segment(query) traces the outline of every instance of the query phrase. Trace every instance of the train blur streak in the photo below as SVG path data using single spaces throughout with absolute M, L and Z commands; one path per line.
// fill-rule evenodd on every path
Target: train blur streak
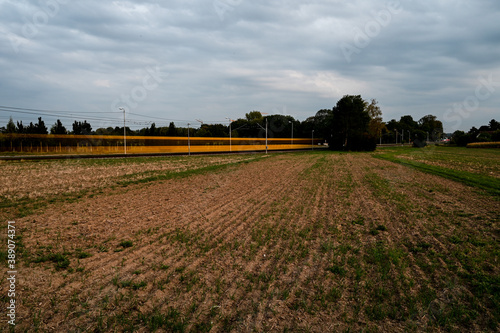
M 29 134 L 0 134 L 0 152 L 34 153 L 45 154 L 49 153 L 64 154 L 107 155 L 124 153 L 123 136 L 85 135 L 55 135 Z M 219 138 L 193 137 L 189 140 L 192 153 L 221 153 L 230 151 L 230 141 L 233 152 L 266 151 L 265 138 L 231 138 Z M 127 154 L 176 154 L 188 152 L 188 137 L 127 136 Z M 268 150 L 293 150 L 306 149 L 323 144 L 323 139 L 299 138 L 294 138 L 292 142 L 291 138 L 268 138 Z

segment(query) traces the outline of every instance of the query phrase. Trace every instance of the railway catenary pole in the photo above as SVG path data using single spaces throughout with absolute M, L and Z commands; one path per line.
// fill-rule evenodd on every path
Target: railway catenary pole
M 125 121 L 126 123 L 125 116 L 125 109 L 121 107 L 119 109 L 123 111 L 124 121 L 124 152 L 125 156 L 127 154 L 126 147 L 126 130 Z
M 291 121 L 288 122 L 291 123 L 291 146 L 290 148 L 292 149 L 293 147 L 293 122 Z
M 265 146 L 266 156 L 268 153 L 268 121 L 266 117 L 266 127 L 264 128 L 261 124 L 257 123 L 256 123 L 258 126 L 264 130 L 265 130 L 266 135 Z
M 231 143 L 232 135 L 231 130 L 232 120 L 230 118 L 226 117 L 227 120 L 228 118 L 229 124 L 229 135 L 230 141 L 229 139 L 230 147 L 230 153 L 232 150 L 232 141 Z
M 190 126 L 189 128 L 190 124 L 191 123 L 186 124 L 188 125 L 188 154 L 190 157 Z
M 268 120 L 266 116 L 266 156 L 268 153 Z

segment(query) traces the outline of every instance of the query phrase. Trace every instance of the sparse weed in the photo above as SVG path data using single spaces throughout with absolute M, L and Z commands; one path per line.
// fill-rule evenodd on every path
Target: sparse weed
M 124 240 L 119 243 L 119 247 L 120 246 L 124 248 L 128 248 L 133 246 L 133 242 L 129 240 Z

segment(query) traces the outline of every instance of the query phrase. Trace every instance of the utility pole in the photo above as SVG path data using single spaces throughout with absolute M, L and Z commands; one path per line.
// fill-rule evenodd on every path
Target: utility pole
M 314 148 L 314 128 L 312 131 L 312 142 L 311 140 L 312 147 L 312 151 Z
M 126 118 L 125 113 L 125 109 L 121 107 L 119 109 L 123 111 L 124 123 L 124 152 L 125 156 L 127 154 L 126 145 L 126 128 L 125 123 L 126 121 L 125 116 Z
M 293 121 L 289 121 L 289 124 L 290 122 L 292 127 L 291 130 L 291 147 L 290 147 L 292 150 L 293 146 Z

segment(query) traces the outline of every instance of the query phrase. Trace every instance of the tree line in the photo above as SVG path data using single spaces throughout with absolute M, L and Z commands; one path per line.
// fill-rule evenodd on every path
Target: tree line
M 13 120 L 11 116 L 6 126 L 0 129 L 0 132 L 10 134 L 8 133 L 27 134 L 49 134 L 49 131 L 41 117 L 38 117 L 38 122 L 34 124 L 31 122 L 28 126 L 23 125 L 22 121 L 17 121 L 17 125 Z M 50 134 L 68 134 L 87 135 L 96 134 L 92 130 L 91 125 L 85 121 L 84 122 L 76 121 L 72 124 L 73 131 L 68 131 L 63 125 L 61 121 L 58 118 L 57 121 L 51 126 L 50 130 Z
M 429 140 L 439 140 L 443 135 L 443 124 L 434 115 L 427 115 L 416 121 L 409 115 L 402 116 L 399 121 L 393 119 L 388 122 L 382 122 L 382 112 L 376 100 L 365 101 L 360 95 L 345 95 L 330 109 L 322 109 L 304 121 L 300 121 L 289 115 L 264 115 L 258 111 L 246 112 L 245 117 L 230 121 L 226 124 L 201 124 L 200 128 L 186 127 L 177 127 L 173 121 L 166 127 L 157 127 L 153 122 L 149 127 L 133 130 L 126 126 L 125 130 L 128 136 L 175 136 L 188 137 L 188 131 L 191 137 L 257 137 L 264 138 L 266 134 L 270 138 L 302 138 L 306 137 L 323 138 L 328 144 L 331 149 L 356 151 L 361 150 L 374 150 L 377 143 L 425 142 Z M 74 121 L 71 129 L 65 128 L 59 119 L 48 129 L 40 116 L 37 123 L 26 126 L 21 122 L 16 123 L 10 118 L 7 126 L 0 129 L 4 133 L 39 134 L 67 134 L 90 135 L 123 135 L 124 128 L 119 126 L 94 129 L 87 121 Z M 471 133 L 455 133 L 458 142 L 473 140 L 475 133 L 471 128 Z M 499 124 L 493 121 L 493 127 Z
M 484 125 L 477 128 L 473 126 L 468 132 L 458 130 L 454 132 L 451 138 L 451 143 L 460 146 L 465 146 L 470 143 L 479 142 L 500 142 L 500 123 L 493 118 L 488 125 Z

